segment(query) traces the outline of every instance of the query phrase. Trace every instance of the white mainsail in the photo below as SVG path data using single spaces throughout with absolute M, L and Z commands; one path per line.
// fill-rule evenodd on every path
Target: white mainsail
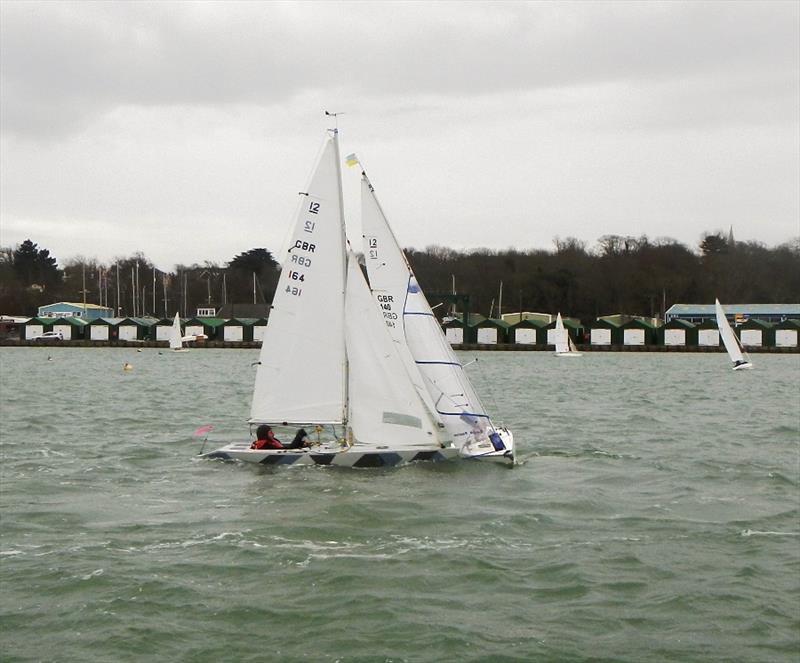
M 743 350 L 740 342 L 730 325 L 728 321 L 723 308 L 718 299 L 715 299 L 715 306 L 716 320 L 721 338 L 730 358 L 734 363 L 734 369 L 738 366 L 743 366 L 750 367 L 750 362 L 749 358 Z
M 176 351 L 182 349 L 182 335 L 180 323 L 179 313 L 176 313 L 170 332 L 169 339 L 169 345 L 170 349 Z
M 394 449 L 421 447 L 429 449 L 439 448 L 436 425 L 407 376 L 406 368 L 385 325 L 356 259 L 352 252 L 349 257 L 345 302 L 345 322 L 349 377 L 348 400 L 348 421 L 355 443 L 379 444 Z
M 387 326 L 398 343 L 407 345 L 422 377 L 435 409 L 457 447 L 476 439 L 485 438 L 493 427 L 461 364 L 450 347 L 378 203 L 369 180 L 364 173 L 362 177 L 362 228 L 364 235 L 364 249 L 370 284 Z
M 302 194 L 287 254 L 284 260 L 261 350 L 256 376 L 250 416 L 250 423 L 342 423 L 345 416 L 346 388 L 346 364 L 344 322 L 344 299 L 346 260 L 339 166 L 338 145 L 335 135 L 327 140 L 306 192 Z
M 563 321 L 559 311 L 558 312 L 553 336 L 554 336 L 555 353 L 565 353 L 570 351 L 567 331 L 563 324 Z

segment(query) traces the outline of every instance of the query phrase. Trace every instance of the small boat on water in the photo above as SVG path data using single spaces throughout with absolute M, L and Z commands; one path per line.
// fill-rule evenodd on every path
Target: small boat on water
M 582 353 L 578 352 L 567 330 L 564 325 L 559 311 L 557 315 L 556 325 L 554 329 L 554 334 L 555 356 L 568 358 L 575 357 L 581 357 Z
M 733 330 L 718 299 L 715 299 L 715 308 L 717 325 L 724 345 L 733 364 L 732 369 L 735 370 L 752 369 L 753 365 L 749 357 L 745 351 L 739 339 Z
M 310 448 L 252 449 L 250 441 L 233 442 L 201 456 L 271 465 L 338 465 L 354 467 L 383 467 L 419 460 L 436 461 L 464 458 L 494 460 L 513 465 L 513 438 L 508 431 L 493 427 L 449 345 L 428 334 L 405 334 L 403 320 L 417 320 L 422 309 L 430 310 L 399 249 L 392 259 L 393 265 L 403 265 L 402 295 L 392 302 L 405 302 L 407 306 L 385 308 L 388 290 L 377 290 L 378 274 L 371 290 L 353 251 L 348 249 L 344 220 L 338 130 L 334 129 L 326 140 L 307 189 L 302 193 L 287 254 L 283 264 L 257 366 L 249 422 L 251 426 L 266 425 L 277 427 L 276 434 L 299 428 L 313 430 Z M 428 364 L 415 357 L 414 342 L 425 337 L 437 353 Z M 431 312 L 423 324 L 433 325 L 444 338 Z
M 170 349 L 174 352 L 188 352 L 189 348 L 185 348 L 183 344 L 185 340 L 194 340 L 194 337 L 186 338 L 183 337 L 180 323 L 179 313 L 176 313 L 174 319 L 172 327 L 170 328 L 169 343 Z

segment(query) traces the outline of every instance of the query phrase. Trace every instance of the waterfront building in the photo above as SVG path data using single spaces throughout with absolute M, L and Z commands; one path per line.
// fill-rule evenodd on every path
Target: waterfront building
M 88 322 L 101 317 L 110 317 L 114 315 L 114 309 L 93 304 L 88 304 L 69 302 L 58 302 L 51 304 L 39 307 L 37 317 L 42 319 L 59 318 L 70 318 L 75 317 L 80 318 Z
M 800 304 L 728 304 L 722 302 L 727 317 L 734 324 L 743 322 L 752 318 L 772 323 L 778 323 L 788 319 L 800 319 Z M 675 304 L 666 311 L 665 318 L 666 323 L 675 318 L 687 320 L 696 324 L 708 320 L 715 320 L 715 304 Z

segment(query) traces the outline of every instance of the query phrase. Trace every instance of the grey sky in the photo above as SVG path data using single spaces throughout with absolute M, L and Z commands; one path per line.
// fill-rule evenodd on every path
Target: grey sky
M 733 228 L 737 237 L 774 245 L 800 235 L 800 2 L 461 3 L 5 2 L 0 3 L 1 134 L 0 143 L 0 244 L 7 247 L 30 237 L 63 262 L 77 254 L 106 261 L 140 250 L 163 269 L 205 260 L 225 262 L 241 251 L 262 245 L 278 254 L 295 205 L 328 125 L 322 109 L 341 111 L 342 153 L 356 152 L 363 161 L 402 244 L 419 248 L 434 244 L 463 248 L 552 248 L 553 236 L 576 236 L 591 245 L 603 234 L 669 236 L 695 247 L 703 231 Z M 344 173 L 351 237 L 359 237 L 357 168 Z

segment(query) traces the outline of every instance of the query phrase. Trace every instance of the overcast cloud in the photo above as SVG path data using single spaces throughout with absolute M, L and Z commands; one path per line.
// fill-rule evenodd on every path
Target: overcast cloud
M 241 251 L 263 246 L 279 254 L 296 202 L 328 125 L 322 110 L 340 111 L 342 154 L 355 151 L 365 164 L 402 245 L 421 248 L 435 243 L 456 248 L 552 248 L 553 237 L 575 236 L 592 246 L 601 234 L 668 236 L 695 247 L 703 231 L 733 228 L 737 238 L 780 244 L 800 234 L 800 2 L 351 3 L 23 2 L 0 2 L 0 230 L 2 246 L 14 246 L 29 237 L 63 261 L 79 255 L 106 261 L 141 251 L 163 269 L 206 260 L 225 262 Z M 359 236 L 356 168 L 344 173 L 351 238 Z

